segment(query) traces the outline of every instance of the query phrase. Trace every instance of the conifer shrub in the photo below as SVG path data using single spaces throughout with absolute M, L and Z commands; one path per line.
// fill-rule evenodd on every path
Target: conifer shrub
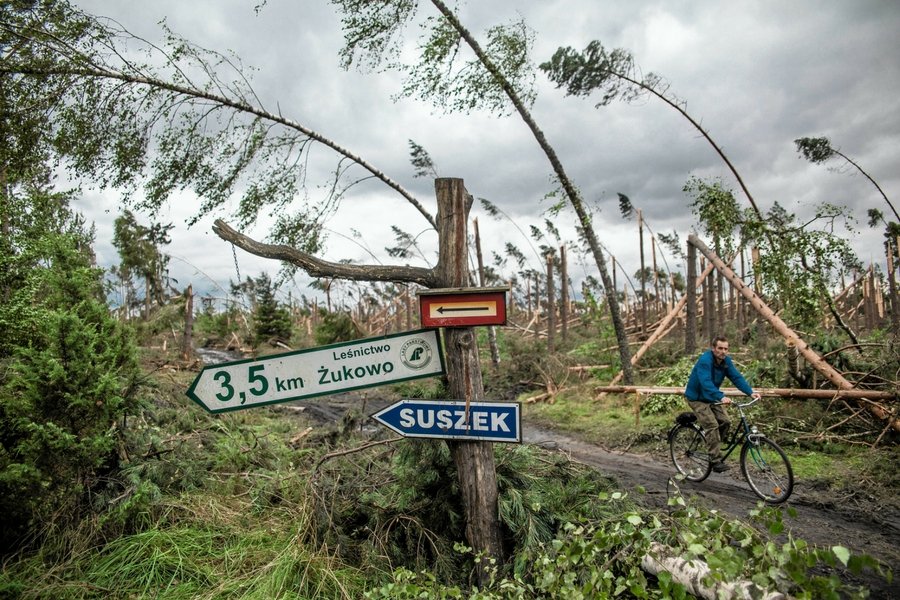
M 5 338 L 4 353 L 0 355 L 0 544 L 0 552 L 7 553 L 27 541 L 37 541 L 44 532 L 70 524 L 91 510 L 91 502 L 108 487 L 119 464 L 119 447 L 125 416 L 137 411 L 136 386 L 138 367 L 132 333 L 114 319 L 101 299 L 100 270 L 91 268 L 89 259 L 69 235 L 49 234 L 28 244 L 12 263 L 21 270 L 22 284 L 15 302 L 30 307 L 20 317 L 15 337 Z
M 261 344 L 273 339 L 290 340 L 292 332 L 292 326 L 290 314 L 277 300 L 275 296 L 276 287 L 267 274 L 263 274 L 255 280 L 255 288 L 256 306 L 254 314 L 255 344 Z

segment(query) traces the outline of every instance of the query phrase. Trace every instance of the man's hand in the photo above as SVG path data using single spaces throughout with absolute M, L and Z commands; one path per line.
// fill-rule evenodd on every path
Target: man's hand
M 732 402 L 731 398 L 730 398 L 726 396 L 722 398 L 720 402 L 722 404 L 731 404 Z
M 761 399 L 761 395 L 758 393 L 754 392 L 751 396 L 751 398 L 755 401 L 759 400 Z

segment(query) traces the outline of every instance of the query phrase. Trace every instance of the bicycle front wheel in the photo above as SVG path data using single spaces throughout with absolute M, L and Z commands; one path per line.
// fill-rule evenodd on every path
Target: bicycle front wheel
M 711 467 L 705 438 L 700 430 L 689 426 L 676 427 L 670 436 L 669 442 L 671 459 L 677 471 L 688 480 L 696 482 L 702 481 L 710 475 Z
M 763 436 L 755 436 L 745 442 L 741 450 L 740 463 L 742 472 L 754 493 L 768 503 L 777 504 L 785 502 L 792 493 L 794 482 L 792 468 L 784 451 L 773 441 Z

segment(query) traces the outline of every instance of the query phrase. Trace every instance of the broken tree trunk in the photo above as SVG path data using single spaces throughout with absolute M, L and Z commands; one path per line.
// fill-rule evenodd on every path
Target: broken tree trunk
M 694 244 L 697 248 L 729 281 L 750 303 L 753 308 L 790 344 L 794 345 L 812 367 L 828 379 L 833 385 L 842 390 L 851 390 L 855 386 L 826 361 L 778 317 L 753 290 L 749 287 L 713 252 L 695 235 L 691 234 L 688 239 L 689 243 Z M 900 419 L 895 418 L 886 408 L 873 402 L 862 399 L 861 401 L 872 414 L 882 420 L 888 420 L 891 427 L 896 431 L 900 431 Z
M 651 336 L 643 343 L 641 347 L 631 358 L 631 364 L 634 366 L 650 348 L 655 343 L 673 329 L 670 325 L 686 305 L 688 301 L 688 296 L 686 293 L 660 323 Z M 713 268 L 711 263 L 696 280 L 694 289 L 710 274 Z M 614 385 L 621 381 L 623 374 L 621 370 L 611 381 L 610 385 Z
M 189 360 L 193 354 L 193 292 L 191 283 L 185 292 L 185 326 L 182 341 L 181 355 L 184 360 Z

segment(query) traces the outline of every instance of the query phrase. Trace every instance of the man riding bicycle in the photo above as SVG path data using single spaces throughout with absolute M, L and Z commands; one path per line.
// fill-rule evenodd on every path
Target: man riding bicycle
M 723 405 L 732 403 L 719 388 L 726 376 L 741 392 L 755 399 L 759 399 L 760 395 L 754 392 L 746 380 L 737 369 L 728 355 L 729 345 L 727 338 L 718 335 L 712 342 L 711 349 L 704 352 L 699 358 L 692 369 L 684 394 L 705 433 L 710 460 L 714 471 L 723 472 L 729 468 L 721 459 L 721 440 L 726 437 L 731 424 Z

